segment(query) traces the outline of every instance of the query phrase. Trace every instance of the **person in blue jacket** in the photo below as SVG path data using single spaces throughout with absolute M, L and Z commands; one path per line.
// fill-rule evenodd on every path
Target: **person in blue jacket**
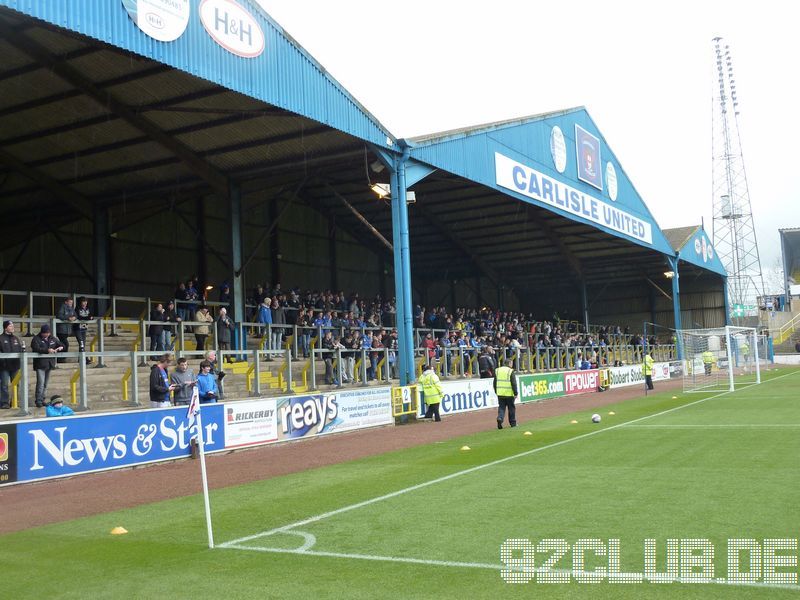
M 57 417 L 74 415 L 74 411 L 70 408 L 63 405 L 63 401 L 61 397 L 55 394 L 51 399 L 49 404 L 46 407 L 46 417 Z
M 200 364 L 200 373 L 197 378 L 197 385 L 200 403 L 217 403 L 219 396 L 219 391 L 215 375 L 211 371 L 211 363 L 207 360 L 203 360 Z

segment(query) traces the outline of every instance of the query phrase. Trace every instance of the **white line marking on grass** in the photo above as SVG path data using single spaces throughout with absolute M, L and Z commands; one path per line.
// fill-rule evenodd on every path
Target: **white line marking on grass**
M 225 548 L 270 553 L 289 554 L 386 562 L 412 564 L 440 567 L 493 570 L 497 571 L 508 569 L 508 565 L 488 563 L 451 561 L 375 555 L 292 549 L 244 546 L 227 544 Z M 716 578 L 712 580 L 702 580 L 701 583 L 723 585 L 778 589 L 800 590 L 800 585 L 794 584 L 774 584 L 762 582 L 730 582 L 722 578 Z M 615 573 L 614 577 L 634 581 L 640 577 L 645 581 L 659 583 L 683 583 L 698 584 L 698 578 L 691 578 L 683 579 L 679 577 L 665 581 L 662 576 L 652 578 L 645 576 L 641 573 Z M 539 574 L 569 573 L 572 579 L 585 575 L 597 575 L 596 572 L 575 571 L 567 569 L 555 569 L 536 567 L 530 571 Z
M 712 429 L 719 428 L 723 429 L 727 428 L 744 429 L 753 428 L 751 429 L 766 428 L 800 428 L 800 424 L 704 424 L 637 424 L 628 426 L 633 429 Z
M 288 531 L 295 528 L 317 522 L 327 518 L 364 507 L 421 489 L 513 460 L 534 454 L 569 443 L 634 424 L 648 419 L 667 414 L 717 398 L 733 393 L 729 391 L 720 393 L 669 409 L 618 424 L 604 427 L 600 429 L 563 440 L 456 472 L 399 490 L 327 512 L 263 532 L 235 539 L 218 545 L 217 548 L 229 548 L 256 539 Z M 800 371 L 795 371 L 763 382 L 768 383 L 794 374 Z

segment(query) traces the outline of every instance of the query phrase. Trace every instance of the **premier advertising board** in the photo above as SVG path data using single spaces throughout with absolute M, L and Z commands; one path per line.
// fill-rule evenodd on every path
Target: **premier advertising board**
M 442 387 L 444 394 L 440 406 L 440 414 L 444 415 L 478 410 L 498 406 L 498 400 L 493 384 L 493 379 L 483 379 L 449 382 L 442 382 Z M 426 407 L 425 403 L 420 401 L 419 416 L 424 415 Z
M 28 481 L 123 467 L 189 456 L 189 441 L 197 432 L 196 424 L 189 428 L 185 408 L 171 408 L 111 414 L 60 418 L 21 423 L 16 426 L 16 460 L 18 481 Z M 210 452 L 225 449 L 223 426 L 223 404 L 203 405 L 202 414 L 205 447 Z
M 522 403 L 557 397 L 565 395 L 564 373 L 547 373 L 545 374 L 523 375 L 518 375 L 518 384 L 519 398 Z

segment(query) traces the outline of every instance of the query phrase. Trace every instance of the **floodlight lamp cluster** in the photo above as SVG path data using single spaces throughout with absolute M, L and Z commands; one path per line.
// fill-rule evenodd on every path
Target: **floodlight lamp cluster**
M 376 193 L 380 199 L 390 197 L 391 193 L 390 185 L 387 183 L 375 183 L 370 186 L 371 190 Z

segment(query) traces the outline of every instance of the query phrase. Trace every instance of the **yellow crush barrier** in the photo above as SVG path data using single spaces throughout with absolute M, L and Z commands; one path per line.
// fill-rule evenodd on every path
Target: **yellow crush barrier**
M 77 383 L 80 378 L 80 369 L 76 369 L 72 376 L 70 378 L 71 401 L 72 405 L 77 404 Z
M 129 399 L 128 386 L 128 382 L 132 375 L 132 371 L 131 367 L 128 367 L 123 376 L 121 381 L 122 400 L 127 403 Z
M 18 397 L 18 385 L 21 378 L 21 371 L 17 371 L 14 377 L 11 381 L 12 391 L 12 395 L 11 408 L 19 408 Z

